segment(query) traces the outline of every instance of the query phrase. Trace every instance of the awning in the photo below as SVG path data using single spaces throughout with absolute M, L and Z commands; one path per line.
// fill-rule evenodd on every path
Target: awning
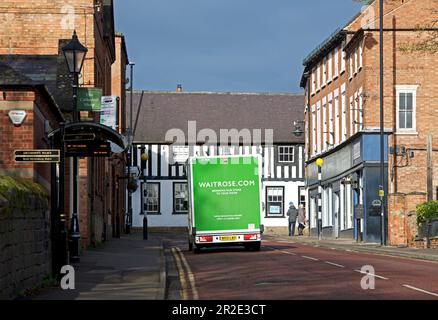
M 96 140 L 107 141 L 111 143 L 111 151 L 115 153 L 121 153 L 127 150 L 128 146 L 128 142 L 125 136 L 121 135 L 116 131 L 111 128 L 101 124 L 93 122 L 78 122 L 76 123 L 69 123 L 65 125 L 64 134 L 73 134 L 77 135 L 86 134 L 92 134 Z M 49 133 L 48 138 L 54 138 L 55 146 L 59 144 L 61 140 L 60 133 L 60 128 L 59 128 Z

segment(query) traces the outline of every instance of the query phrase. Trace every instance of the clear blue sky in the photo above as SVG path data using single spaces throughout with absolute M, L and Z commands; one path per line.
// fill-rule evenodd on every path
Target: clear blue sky
M 152 90 L 174 90 L 179 83 L 183 85 L 185 91 L 251 92 L 301 92 L 299 82 L 303 68 L 302 61 L 311 51 L 339 27 L 344 26 L 362 7 L 350 0 L 119 0 L 115 2 L 116 18 L 116 30 L 125 34 L 130 61 L 135 61 L 134 89 Z

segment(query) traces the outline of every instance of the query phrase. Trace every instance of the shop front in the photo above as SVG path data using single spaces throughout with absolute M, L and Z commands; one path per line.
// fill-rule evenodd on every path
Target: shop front
M 321 195 L 319 193 L 318 169 L 315 158 L 308 162 L 307 167 L 306 187 L 308 194 L 308 213 L 311 235 L 316 236 L 321 232 L 323 238 L 349 238 L 367 242 L 380 242 L 381 236 L 381 210 L 379 197 L 380 177 L 380 135 L 375 132 L 361 132 L 342 144 L 318 157 L 324 159 L 324 164 L 321 170 Z M 385 139 L 385 193 L 387 189 L 387 133 Z M 320 217 L 318 210 L 318 196 L 321 196 L 321 210 Z M 318 218 L 322 220 L 322 230 L 318 230 Z

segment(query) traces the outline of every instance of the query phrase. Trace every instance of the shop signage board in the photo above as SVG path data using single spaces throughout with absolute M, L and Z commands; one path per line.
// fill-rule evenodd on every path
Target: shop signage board
M 78 142 L 66 142 L 65 147 L 66 147 L 65 152 L 66 150 L 66 157 L 111 157 L 111 147 L 109 142 L 95 141 L 80 141 Z
M 97 88 L 78 88 L 78 110 L 81 111 L 93 111 L 100 112 L 101 108 L 101 106 L 102 90 Z
M 118 97 L 116 96 L 103 96 L 101 102 L 100 119 L 100 123 L 103 125 L 107 126 L 115 130 L 117 129 L 118 111 Z

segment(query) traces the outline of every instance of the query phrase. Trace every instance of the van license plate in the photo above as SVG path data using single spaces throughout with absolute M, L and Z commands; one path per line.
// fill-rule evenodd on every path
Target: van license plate
M 236 241 L 238 239 L 237 236 L 221 236 L 220 239 L 222 241 Z

